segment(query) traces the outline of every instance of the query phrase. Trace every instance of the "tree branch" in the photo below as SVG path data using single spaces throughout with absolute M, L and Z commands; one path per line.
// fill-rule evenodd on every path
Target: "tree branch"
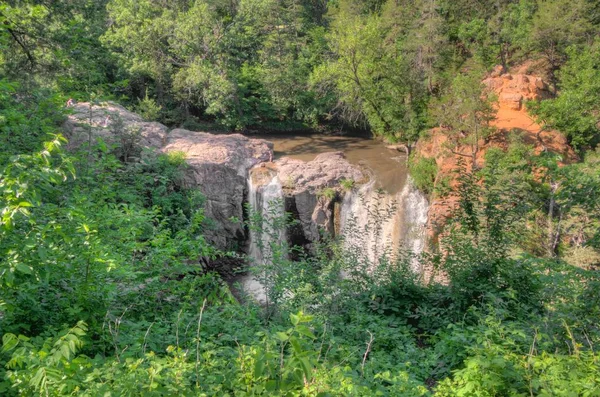
M 26 55 L 32 67 L 36 66 L 35 65 L 35 61 L 33 57 L 28 49 L 25 45 L 20 39 L 13 29 L 7 26 L 7 30 L 11 35 L 13 38 L 19 45 L 22 48 Z M 6 23 L 5 21 L 5 25 L 8 25 L 7 21 Z

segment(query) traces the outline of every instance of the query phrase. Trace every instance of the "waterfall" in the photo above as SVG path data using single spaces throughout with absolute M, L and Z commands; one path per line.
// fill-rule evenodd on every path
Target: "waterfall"
M 393 262 L 401 251 L 409 251 L 414 254 L 422 253 L 425 245 L 425 226 L 427 221 L 428 203 L 426 198 L 414 185 L 409 176 L 399 193 L 390 194 L 377 187 L 375 178 L 355 191 L 346 194 L 341 205 L 339 223 L 346 247 L 368 263 L 369 270 L 373 270 L 382 258 Z M 250 207 L 249 222 L 250 235 L 248 255 L 255 272 L 239 278 L 244 290 L 257 301 L 263 304 L 267 302 L 268 278 L 261 278 L 261 269 L 268 271 L 270 265 L 276 264 L 287 259 L 287 245 L 286 218 L 282 186 L 278 177 L 268 175 L 261 179 L 259 174 L 248 178 L 248 202 Z M 414 258 L 411 264 L 414 271 L 420 271 L 418 261 Z
M 248 182 L 249 192 L 248 201 L 251 209 L 255 214 L 251 216 L 253 225 L 250 228 L 250 245 L 248 254 L 253 261 L 255 265 L 262 265 L 273 259 L 273 248 L 276 243 L 286 241 L 287 237 L 285 227 L 285 211 L 282 186 L 277 175 L 267 184 L 256 188 L 250 176 Z
M 405 247 L 415 254 L 420 254 L 425 247 L 426 239 L 425 229 L 428 218 L 429 203 L 426 198 L 414 185 L 410 177 L 405 187 L 407 193 L 403 200 L 404 206 L 405 243 Z
M 359 188 L 357 192 L 350 192 L 345 195 L 342 205 L 340 226 L 347 248 L 360 252 L 374 266 L 383 257 L 393 260 L 400 250 L 408 250 L 415 254 L 421 253 L 425 245 L 425 225 L 427 221 L 428 203 L 426 198 L 414 185 L 409 177 L 402 190 L 393 195 L 377 188 L 375 179 Z M 417 264 L 415 260 L 412 265 L 414 270 L 418 271 Z
M 285 227 L 285 211 L 282 186 L 277 176 L 273 177 L 268 184 L 256 186 L 251 174 L 248 179 L 248 201 L 251 213 L 249 215 L 249 224 L 250 234 L 248 254 L 252 266 L 259 270 L 261 266 L 270 265 L 276 254 L 280 258 L 287 258 L 287 245 L 282 243 L 286 242 L 287 238 Z M 260 303 L 265 303 L 267 298 L 264 285 L 252 273 L 240 278 L 244 290 Z

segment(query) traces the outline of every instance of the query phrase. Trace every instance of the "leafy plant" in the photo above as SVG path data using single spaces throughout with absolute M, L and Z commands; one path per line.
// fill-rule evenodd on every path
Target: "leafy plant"
M 138 99 L 138 103 L 134 110 L 141 115 L 144 120 L 150 121 L 154 121 L 158 120 L 162 110 L 162 106 L 158 105 L 154 99 L 148 96 L 148 89 L 146 89 L 145 97 L 142 99 Z
M 426 194 L 430 194 L 433 192 L 438 170 L 436 162 L 434 158 L 419 157 L 412 155 L 409 160 L 409 172 L 417 188 Z
M 355 181 L 351 179 L 346 179 L 344 178 L 339 181 L 339 183 L 343 190 L 348 191 L 352 190 L 353 189 L 355 185 Z
M 328 200 L 333 200 L 337 196 L 337 192 L 334 188 L 329 187 L 325 188 L 324 188 L 318 192 L 317 191 L 317 196 L 322 197 Z

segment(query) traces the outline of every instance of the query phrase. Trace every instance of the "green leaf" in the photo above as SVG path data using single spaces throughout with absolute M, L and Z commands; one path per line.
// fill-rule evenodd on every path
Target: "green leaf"
M 31 267 L 26 265 L 22 263 L 18 263 L 15 265 L 15 269 L 20 272 L 25 274 L 29 274 L 29 275 L 33 274 L 33 270 Z
M 290 318 L 292 325 L 297 326 L 300 321 L 300 316 L 294 314 L 290 314 Z
M 292 337 L 291 339 L 290 337 L 290 342 L 293 348 L 295 353 L 299 354 L 303 352 L 303 351 L 302 347 L 297 338 Z
M 275 335 L 275 336 L 279 341 L 284 342 L 288 340 L 289 338 L 289 337 L 286 333 L 282 332 L 277 332 Z
M 11 333 L 6 333 L 8 334 L 3 335 L 2 340 L 3 343 L 2 352 L 6 352 L 11 350 L 15 348 L 16 347 L 18 343 L 18 339 L 15 335 Z
M 315 336 L 309 328 L 303 325 L 299 325 L 301 326 L 297 326 L 295 329 L 298 333 L 308 337 L 312 339 L 313 339 L 317 338 Z
M 257 378 L 261 378 L 264 373 L 264 371 L 265 363 L 263 359 L 260 359 L 256 361 L 254 369 L 254 377 Z
M 312 367 L 310 363 L 307 358 L 301 358 L 300 361 L 301 361 L 304 372 L 304 374 L 307 380 L 310 380 L 312 377 Z

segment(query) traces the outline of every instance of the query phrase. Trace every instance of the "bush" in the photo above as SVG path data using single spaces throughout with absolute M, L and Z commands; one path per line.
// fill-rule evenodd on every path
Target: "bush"
M 337 196 L 337 192 L 334 188 L 328 187 L 319 191 L 317 194 L 319 197 L 323 197 L 329 200 L 333 200 Z
M 340 185 L 345 191 L 349 191 L 352 190 L 355 185 L 355 181 L 351 179 L 344 179 L 346 178 L 339 180 Z
M 148 96 L 148 92 L 146 89 L 146 93 L 144 99 L 139 99 L 136 107 L 135 108 L 135 112 L 141 115 L 144 120 L 149 121 L 155 121 L 159 119 L 162 109 L 162 107 L 156 103 L 156 101 Z
M 436 162 L 434 158 L 430 158 L 418 157 L 412 154 L 409 160 L 409 172 L 417 188 L 426 194 L 431 194 L 434 189 L 435 181 L 438 171 Z

